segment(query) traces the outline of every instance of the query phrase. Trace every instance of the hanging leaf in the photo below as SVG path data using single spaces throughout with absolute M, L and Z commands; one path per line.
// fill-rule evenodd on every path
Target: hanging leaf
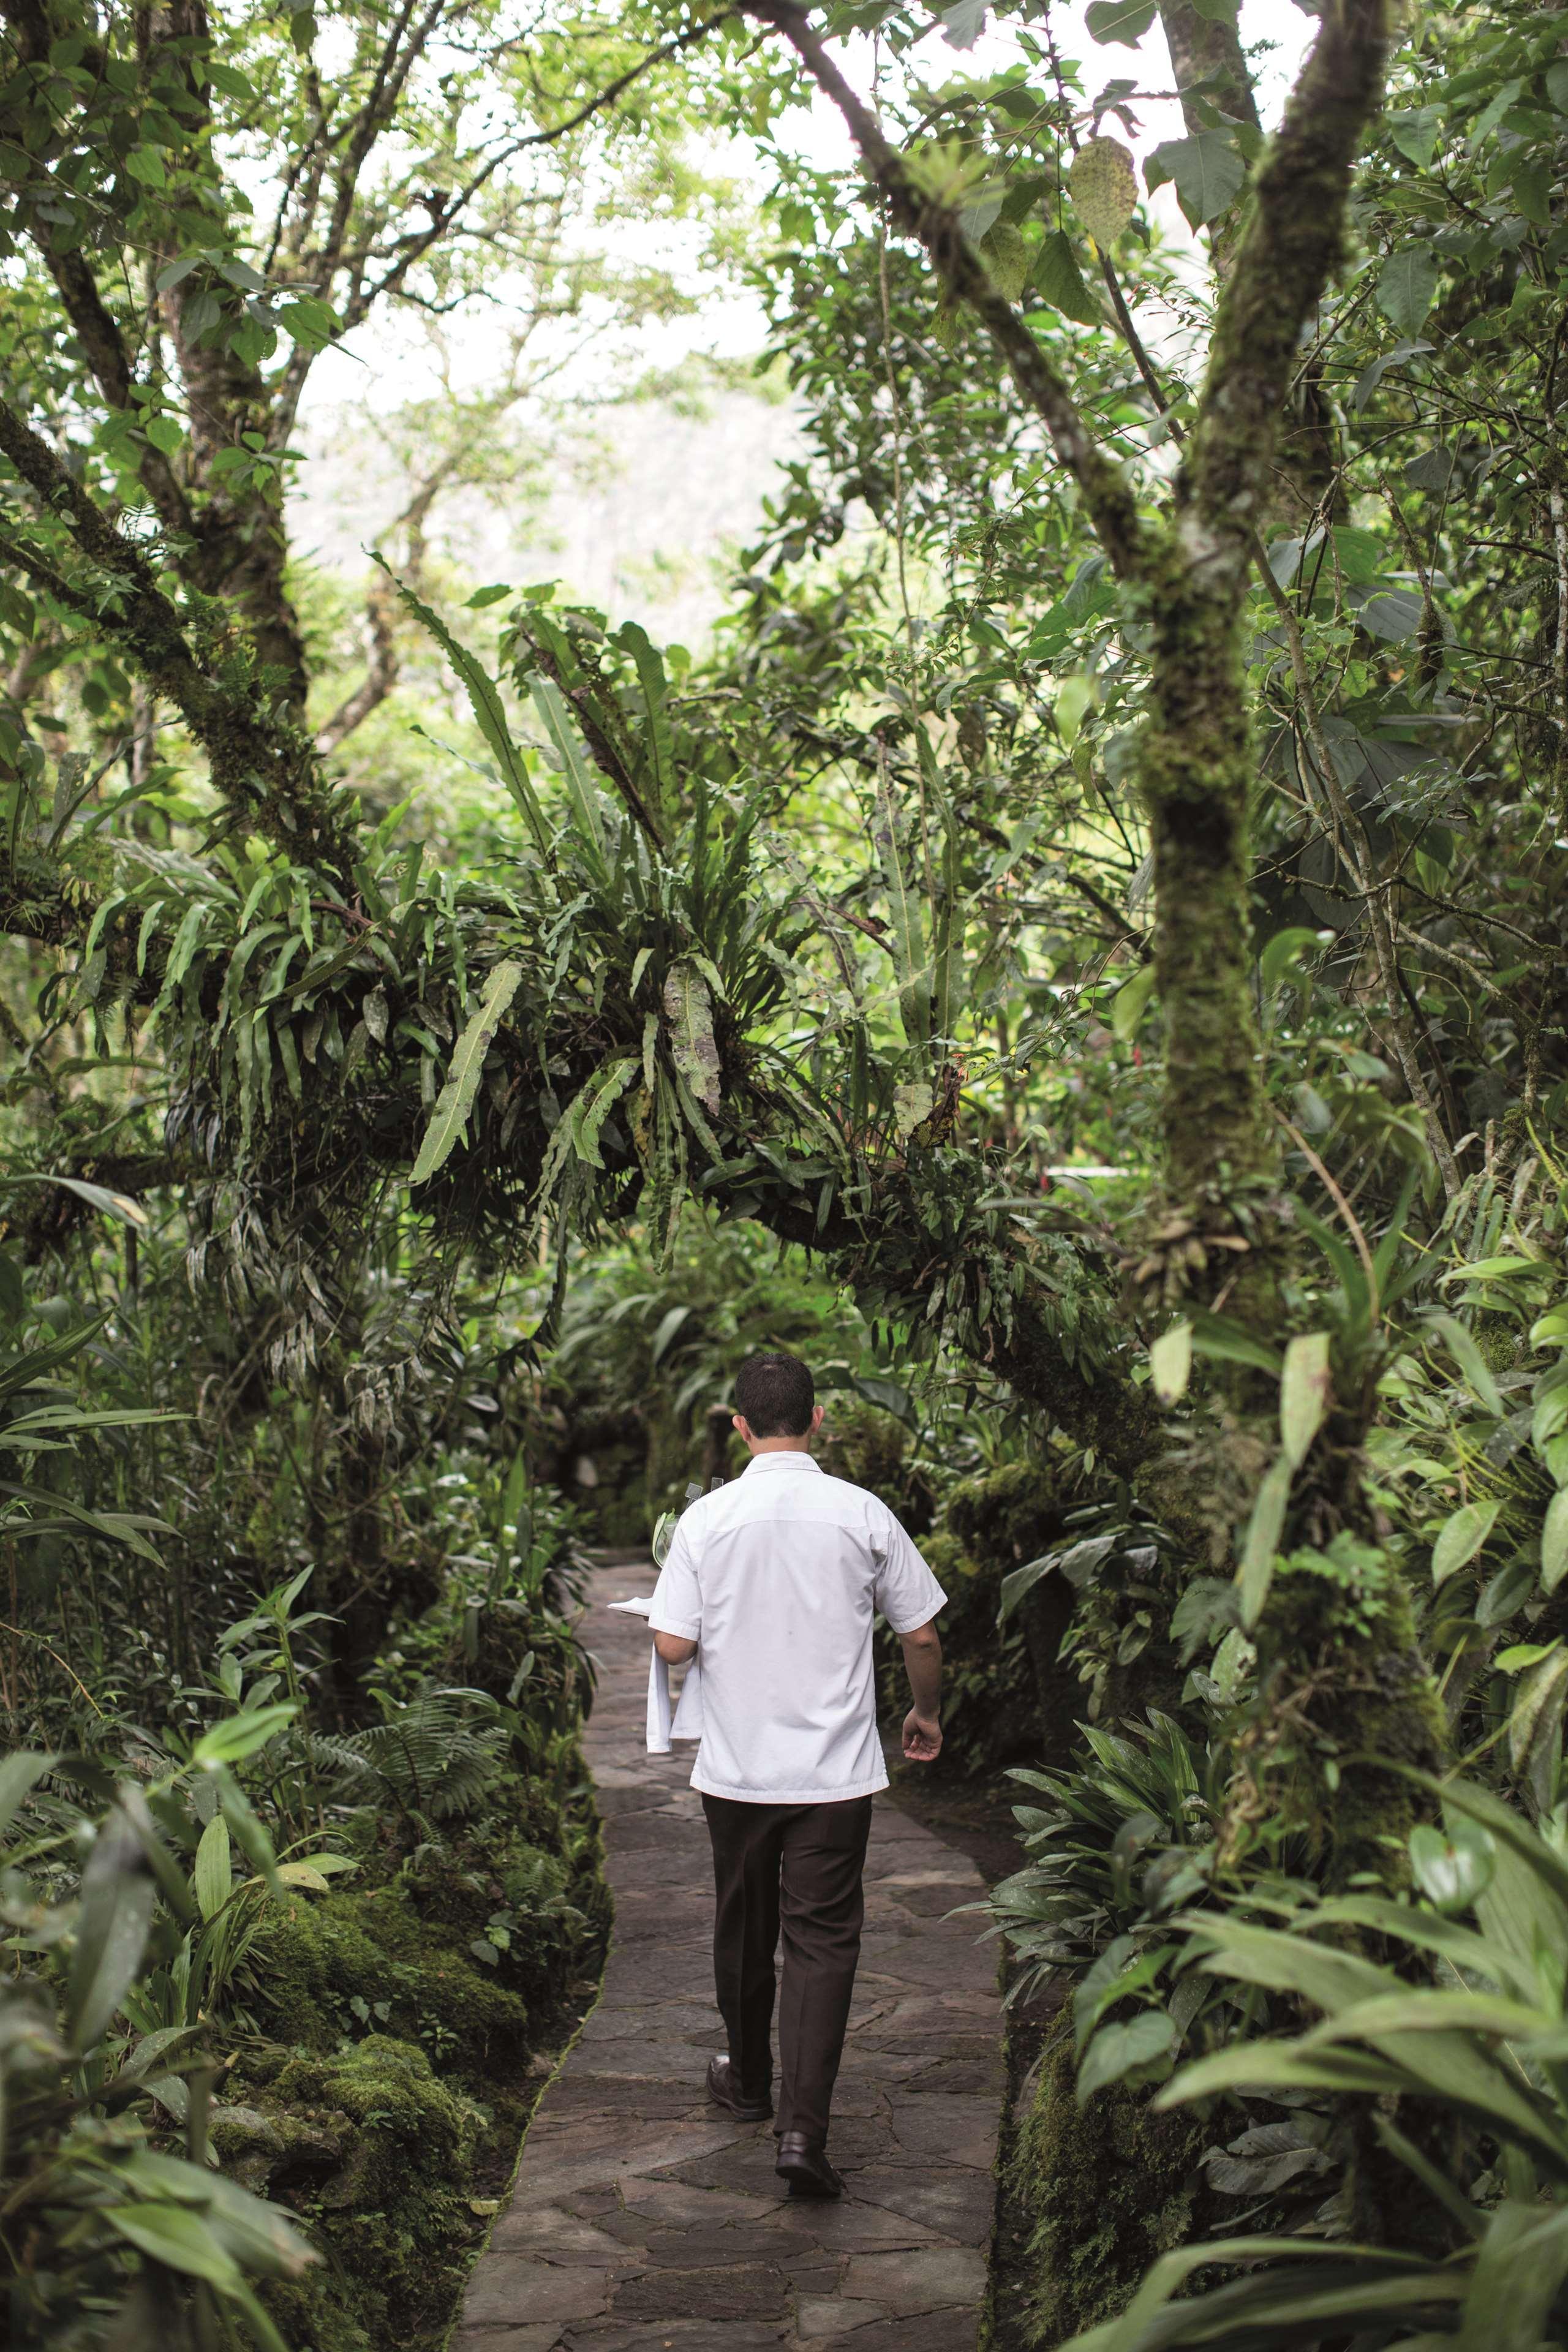
M 1150 962 L 1118 989 L 1111 1006 L 1110 1027 L 1115 1037 L 1123 1044 L 1130 1043 L 1135 1035 L 1155 987 L 1155 966 Z
M 1248 1633 L 1257 1625 L 1268 1596 L 1283 1528 L 1292 1476 L 1292 1465 L 1288 1456 L 1281 1453 L 1262 1480 L 1249 1518 L 1236 1580 L 1239 1594 L 1242 1625 Z
M 1455 1317 L 1445 1313 L 1430 1314 L 1424 1318 L 1428 1328 L 1443 1337 L 1477 1399 L 1491 1412 L 1501 1418 L 1506 1409 L 1500 1391 L 1471 1331 Z
M 592 856 L 602 863 L 605 840 L 596 782 L 567 704 L 552 680 L 536 675 L 531 688 L 533 703 L 560 762 L 580 837 Z
M 1435 1587 L 1441 1585 L 1476 1557 L 1490 1534 L 1501 1509 L 1500 1500 L 1484 1503 L 1476 1502 L 1462 1506 L 1448 1517 L 1438 1535 L 1432 1554 L 1432 1575 Z
M 665 983 L 663 1002 L 677 1073 L 684 1079 L 696 1101 L 712 1115 L 721 1108 L 720 1057 L 714 1035 L 712 1003 L 707 981 L 690 961 L 683 960 L 673 965 Z
M 1101 313 L 1083 278 L 1071 240 L 1065 232 L 1056 231 L 1045 236 L 1036 259 L 1032 281 L 1042 299 L 1067 318 L 1092 327 L 1101 323 Z
M 523 976 L 521 965 L 506 961 L 493 969 L 486 983 L 479 1007 L 468 1024 L 455 1047 L 447 1079 L 437 1100 L 408 1181 L 416 1185 L 426 1181 L 445 1163 L 463 1132 L 481 1079 L 486 1055 Z
M 521 752 L 510 736 L 500 691 L 476 657 L 452 635 L 437 614 L 398 580 L 378 553 L 374 559 L 394 582 L 400 598 L 441 647 L 465 687 L 477 725 L 500 766 L 501 777 L 525 818 L 542 856 L 550 854 L 550 835 Z
M 1439 262 L 1429 243 L 1407 245 L 1388 257 L 1379 273 L 1376 284 L 1376 303 L 1403 336 L 1416 335 L 1429 312 L 1440 275 Z
M 1416 110 L 1396 112 L 1388 117 L 1390 135 L 1397 150 L 1420 170 L 1426 170 L 1432 162 L 1444 122 L 1444 110 L 1434 103 Z
M 1542 1738 L 1552 1738 L 1561 1724 L 1568 1691 L 1568 1650 L 1554 1644 L 1547 1654 L 1520 1678 L 1509 1720 L 1510 1759 L 1516 1772 L 1525 1771 L 1532 1751 Z
M 1293 1469 L 1300 1467 L 1326 1414 L 1331 1392 L 1329 1365 L 1330 1335 L 1324 1332 L 1296 1335 L 1287 1346 L 1281 1381 L 1279 1422 L 1283 1450 Z
M 638 1057 L 626 1055 L 612 1064 L 584 1089 L 574 1105 L 569 1122 L 573 1146 L 579 1160 L 599 1169 L 605 1165 L 598 1146 L 598 1137 L 610 1112 L 640 1066 Z
M 1152 1342 L 1149 1351 L 1152 1384 L 1159 1402 L 1167 1406 L 1177 1402 L 1185 1392 L 1190 1380 L 1193 1359 L 1193 1328 L 1189 1320 L 1178 1321 Z
M 1152 26 L 1156 12 L 1155 0 L 1091 0 L 1086 13 L 1087 26 L 1092 39 L 1100 45 L 1117 44 L 1135 48 Z
M 887 888 L 890 917 L 889 945 L 898 979 L 900 1010 L 906 1038 L 911 1045 L 926 1044 L 929 1037 L 929 975 L 918 897 L 906 873 L 898 836 L 898 817 L 885 777 L 878 782 L 875 836 Z
M 1542 1528 L 1541 1582 L 1547 1594 L 1553 1591 L 1568 1571 L 1568 1486 L 1556 1492 L 1548 1506 Z
M 1139 194 L 1135 164 L 1131 152 L 1120 141 L 1103 135 L 1088 141 L 1074 158 L 1068 173 L 1068 186 L 1079 218 L 1100 249 L 1108 253 L 1134 217 Z
M 999 219 L 980 240 L 980 252 L 994 287 L 1007 301 L 1016 301 L 1028 279 L 1031 257 L 1021 231 L 1012 224 Z
M 929 1083 L 919 1081 L 899 1085 L 894 1090 L 895 1134 L 901 1142 L 930 1116 L 933 1107 L 933 1093 Z
M 1183 140 L 1163 142 L 1149 155 L 1144 176 L 1151 193 L 1167 180 L 1174 184 L 1180 206 L 1190 226 L 1196 230 L 1222 215 L 1230 206 L 1247 177 L 1245 163 L 1232 138 L 1223 131 L 1205 130 Z
M 212 1920 L 229 1899 L 233 1882 L 231 1839 L 226 1822 L 219 1811 L 206 1825 L 197 1849 L 194 1872 L 194 1886 L 203 1920 Z

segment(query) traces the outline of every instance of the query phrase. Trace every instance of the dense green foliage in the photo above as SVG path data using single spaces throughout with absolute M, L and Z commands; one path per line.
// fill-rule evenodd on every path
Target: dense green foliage
M 354 4 L 276 17 L 6 0 L 0 518 L 5 1077 L 5 1695 L 10 1745 L 56 1759 L 18 1794 L 10 1990 L 40 2018 L 38 2103 L 5 2153 L 26 2194 L 63 2145 L 96 2214 L 156 2203 L 201 2260 L 101 2220 L 4 2242 L 17 2327 L 202 2329 L 217 2315 L 339 2349 L 293 2230 L 338 2250 L 342 2349 L 431 2332 L 524 2114 L 526 2078 L 600 1924 L 574 1741 L 585 1679 L 571 1622 L 572 1507 L 616 1543 L 726 1464 L 725 1384 L 759 1339 L 797 1344 L 825 1367 L 831 1460 L 898 1502 L 952 1591 L 952 1749 L 1027 1773 L 1029 1863 L 994 1906 L 1027 1988 L 1071 1989 L 1012 2167 L 1035 2237 L 1037 2340 L 1105 2324 L 1104 2344 L 1479 2340 L 1500 2277 L 1524 2280 L 1508 2346 L 1568 2342 L 1559 2085 L 1568 1505 L 1568 1052 L 1563 971 L 1568 494 L 1561 465 L 1568 17 L 1500 0 L 1386 23 L 1375 0 L 1328 7 L 1277 125 L 1226 0 L 1094 1 L 1078 57 L 1046 12 L 867 8 L 513 19 L 462 0 L 405 21 Z M 409 509 L 368 592 L 366 674 L 353 676 L 342 593 L 289 548 L 293 429 L 312 357 L 382 313 L 445 317 L 506 287 L 515 359 L 541 318 L 668 315 L 685 293 L 592 249 L 584 189 L 616 218 L 691 223 L 710 270 L 747 270 L 805 424 L 711 649 L 696 656 L 556 592 L 434 577 L 421 533 L 447 459 L 480 470 L 509 398 L 404 420 Z M 681 144 L 697 114 L 744 133 L 764 184 L 747 237 Z M 129 1905 L 123 1979 L 87 2037 L 79 1999 L 100 1886 Z M 1149 100 L 1123 61 L 1159 24 L 1183 130 L 1133 158 Z M 803 163 L 789 121 L 808 82 L 847 127 L 853 172 Z M 182 2128 L 294 2223 L 163 2172 Z M 431 685 L 384 767 L 353 742 L 388 743 L 398 662 Z

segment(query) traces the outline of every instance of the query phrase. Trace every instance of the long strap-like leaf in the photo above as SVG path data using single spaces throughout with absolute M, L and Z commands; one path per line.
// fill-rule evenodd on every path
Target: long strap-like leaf
M 393 574 L 381 558 L 377 557 L 406 606 L 441 646 L 464 684 L 476 722 L 499 764 L 503 780 L 526 820 L 541 856 L 548 859 L 552 849 L 549 832 L 520 748 L 512 741 L 499 689 L 477 658 L 451 635 L 437 614 Z
M 900 1009 L 907 1041 L 912 1045 L 927 1044 L 930 1033 L 929 982 L 922 926 L 918 898 L 909 883 L 898 842 L 896 813 L 885 775 L 878 782 L 875 836 L 888 893 L 890 917 L 890 948 L 898 977 Z
M 536 675 L 532 682 L 532 698 L 541 719 L 560 759 L 570 801 L 580 834 L 601 869 L 604 862 L 604 833 L 594 777 L 565 700 L 554 681 Z
M 490 972 L 478 1010 L 458 1040 L 445 1083 L 437 1100 L 410 1178 L 412 1183 L 423 1183 L 437 1171 L 450 1154 L 465 1127 L 481 1077 L 485 1058 L 500 1022 L 522 979 L 521 966 L 505 961 Z

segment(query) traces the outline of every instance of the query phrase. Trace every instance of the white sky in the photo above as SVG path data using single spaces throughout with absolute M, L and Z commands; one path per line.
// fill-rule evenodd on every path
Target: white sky
M 613 413 L 605 425 L 609 478 L 584 481 L 564 448 L 542 520 L 524 520 L 506 494 L 457 493 L 436 519 L 435 541 L 479 581 L 561 576 L 576 593 L 618 615 L 637 612 L 657 634 L 697 640 L 725 601 L 718 583 L 726 551 L 751 534 L 778 464 L 800 446 L 797 415 L 736 392 L 718 396 L 706 424 L 657 405 Z M 350 338 L 347 350 L 324 354 L 313 369 L 302 419 L 305 440 L 317 453 L 295 520 L 301 547 L 338 572 L 356 573 L 406 493 L 352 415 L 362 404 L 384 413 L 435 388 L 427 355 L 412 321 L 394 314 Z M 662 225 L 627 223 L 615 229 L 621 255 L 686 266 L 699 302 L 692 315 L 669 323 L 650 320 L 619 343 L 627 382 L 648 367 L 669 368 L 693 353 L 747 359 L 765 345 L 765 319 L 758 299 L 702 276 L 697 235 Z M 1052 21 L 1062 55 L 1080 60 L 1086 99 L 1116 79 L 1132 79 L 1139 89 L 1170 90 L 1173 79 L 1158 24 L 1137 48 L 1095 45 L 1083 27 L 1084 0 L 1057 0 Z M 1244 0 L 1241 26 L 1245 44 L 1272 43 L 1272 53 L 1256 62 L 1264 122 L 1274 121 L 1316 26 L 1291 0 Z M 851 168 L 856 162 L 847 131 L 831 102 L 817 97 L 784 119 L 785 143 L 818 169 Z M 935 31 L 919 51 L 925 78 L 1000 69 L 1018 54 L 1005 26 L 960 52 Z M 481 383 L 489 365 L 495 315 L 479 308 L 447 321 L 456 380 Z M 1139 130 L 1129 141 L 1141 163 L 1161 141 L 1184 135 L 1179 106 L 1172 100 L 1138 105 Z M 744 141 L 720 133 L 704 142 L 713 172 L 763 187 L 762 161 Z M 1193 242 L 1168 185 L 1152 199 L 1152 210 L 1173 244 Z M 869 92 L 873 44 L 861 37 L 840 49 L 848 79 Z M 578 363 L 584 386 L 605 372 L 599 353 Z M 1109 134 L 1128 136 L 1117 118 L 1106 118 Z

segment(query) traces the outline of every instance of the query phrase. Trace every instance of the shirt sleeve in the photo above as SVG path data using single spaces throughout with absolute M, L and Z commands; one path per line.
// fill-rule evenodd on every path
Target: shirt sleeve
M 930 1622 L 945 1604 L 948 1597 L 898 1519 L 889 1511 L 882 1517 L 873 1535 L 878 1565 L 874 1591 L 876 1607 L 895 1633 L 907 1633 Z
M 667 1559 L 658 1580 L 647 1620 L 650 1631 L 665 1633 L 682 1639 L 698 1640 L 700 1634 L 701 1601 L 696 1550 L 687 1526 L 689 1513 L 678 1523 Z

